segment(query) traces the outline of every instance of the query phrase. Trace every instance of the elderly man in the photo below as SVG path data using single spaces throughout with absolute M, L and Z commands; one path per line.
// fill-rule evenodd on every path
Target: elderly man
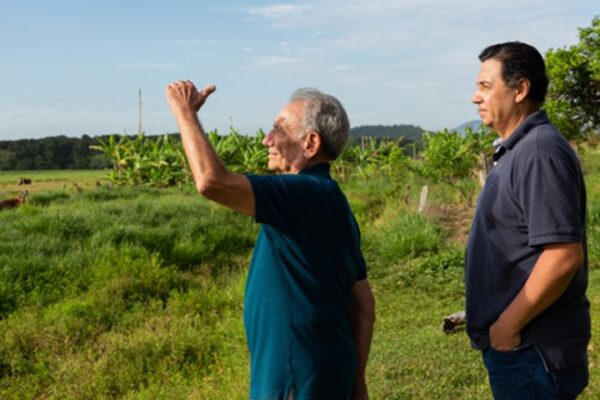
M 360 250 L 359 229 L 344 195 L 329 173 L 329 163 L 339 156 L 348 138 L 349 124 L 346 113 L 338 100 L 313 89 L 301 89 L 295 92 L 290 101 L 277 116 L 272 127 L 262 143 L 268 147 L 268 167 L 279 174 L 271 176 L 242 175 L 229 172 L 219 160 L 206 137 L 196 114 L 216 87 L 211 84 L 199 92 L 190 81 L 179 81 L 167 86 L 167 99 L 178 122 L 185 151 L 199 192 L 209 199 L 253 217 L 262 224 L 249 270 L 245 296 L 244 321 L 251 360 L 251 381 L 250 398 L 254 400 L 321 399 L 368 399 L 364 373 L 371 339 L 374 317 L 374 301 L 366 276 L 366 266 Z
M 540 109 L 545 97 L 548 83 L 543 58 L 534 47 L 520 42 L 508 42 L 487 47 L 480 55 L 481 65 L 473 98 L 484 124 L 493 128 L 499 135 L 491 169 L 479 198 L 466 250 L 466 285 L 467 331 L 475 348 L 482 350 L 493 394 L 496 399 L 574 399 L 586 387 L 588 379 L 586 351 L 590 335 L 589 302 L 585 294 L 587 285 L 586 214 L 586 198 L 584 181 L 578 159 L 570 146 Z

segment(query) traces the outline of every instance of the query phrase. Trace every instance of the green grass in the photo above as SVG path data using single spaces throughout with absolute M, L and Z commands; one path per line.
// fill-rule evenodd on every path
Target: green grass
M 210 204 L 193 194 L 172 190 L 120 189 L 98 189 L 80 194 L 63 195 L 45 194 L 44 201 L 31 203 L 19 209 L 0 213 L 0 317 L 0 398 L 140 398 L 155 398 L 164 387 L 174 388 L 168 398 L 180 398 L 203 387 L 202 380 L 214 381 L 214 368 L 221 369 L 223 361 L 235 356 L 237 365 L 247 365 L 240 315 L 244 273 L 257 228 L 250 220 Z M 237 339 L 233 344 L 223 339 L 227 332 Z
M 248 398 L 248 356 L 242 322 L 242 308 L 246 269 L 258 227 L 251 219 L 220 208 L 200 198 L 191 190 L 83 186 L 83 191 L 72 191 L 68 180 L 54 190 L 34 191 L 26 207 L 0 212 L 0 399 L 244 399 Z M 448 336 L 440 330 L 443 316 L 463 309 L 463 226 L 415 212 L 422 181 L 416 177 L 404 176 L 402 183 L 388 184 L 388 177 L 350 180 L 343 185 L 361 225 L 364 251 L 377 304 L 377 318 L 368 371 L 371 399 L 482 399 L 491 398 L 479 352 L 471 350 L 464 330 Z M 590 201 L 590 289 L 594 335 L 590 348 L 591 383 L 582 399 L 590 399 L 600 391 L 598 364 L 600 306 L 599 229 L 600 186 L 596 189 L 597 175 L 588 176 Z M 450 187 L 431 187 L 433 204 L 457 199 Z M 52 182 L 52 173 L 41 173 L 39 177 Z M 72 178 L 85 183 L 83 175 L 73 172 Z M 90 171 L 88 183 L 96 179 Z
M 44 181 L 62 181 L 71 182 L 81 180 L 91 180 L 105 178 L 108 172 L 104 170 L 22 170 L 18 171 L 0 171 L 0 184 L 15 184 L 22 177 L 30 178 L 35 184 L 35 180 Z
M 13 197 L 25 190 L 31 193 L 42 193 L 60 191 L 72 193 L 78 193 L 83 189 L 89 189 L 101 185 L 108 185 L 107 171 L 101 170 L 41 170 L 39 171 L 0 171 L 0 200 L 6 198 Z M 28 185 L 18 185 L 19 180 L 23 177 L 31 179 L 32 183 Z

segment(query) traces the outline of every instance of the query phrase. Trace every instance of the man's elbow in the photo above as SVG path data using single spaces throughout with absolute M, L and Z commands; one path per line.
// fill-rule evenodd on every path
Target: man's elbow
M 585 259 L 585 255 L 583 247 L 581 243 L 569 243 L 565 244 L 559 244 L 549 245 L 544 248 L 555 255 L 556 259 L 564 274 L 570 276 L 574 274 L 583 266 Z
M 213 176 L 204 176 L 196 180 L 196 189 L 198 193 L 207 198 L 211 199 L 214 195 L 217 189 L 217 184 L 218 180 Z
M 577 244 L 572 251 L 571 261 L 570 266 L 571 272 L 574 273 L 578 271 L 583 265 L 585 260 L 585 256 L 584 252 L 583 247 L 581 244 Z
M 584 263 L 585 256 L 584 252 L 583 247 L 580 243 L 573 243 L 566 246 L 566 253 L 565 272 L 570 275 L 574 274 L 581 268 Z
M 375 299 L 367 280 L 363 280 L 355 284 L 351 294 L 351 310 L 353 317 L 358 319 L 362 322 L 370 325 L 374 323 L 375 319 Z
M 366 306 L 369 312 L 370 323 L 374 323 L 375 321 L 375 298 L 372 293 L 373 292 L 370 292 L 368 297 L 367 304 Z
M 373 301 L 370 306 L 366 315 L 367 324 L 372 328 L 375 324 L 376 320 L 375 306 L 375 302 Z
M 363 318 L 365 322 L 371 325 L 375 323 L 375 299 L 372 292 L 369 290 L 363 297 L 361 300 L 360 307 L 362 311 L 361 313 Z

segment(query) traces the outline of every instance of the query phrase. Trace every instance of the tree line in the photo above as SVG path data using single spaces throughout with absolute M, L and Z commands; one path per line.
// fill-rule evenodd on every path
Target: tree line
M 0 171 L 19 170 L 85 169 L 98 169 L 109 168 L 113 166 L 111 158 L 96 148 L 103 142 L 107 142 L 111 136 L 117 143 L 126 136 L 115 134 L 91 137 L 85 134 L 81 138 L 62 136 L 56 136 L 37 139 L 24 139 L 8 141 L 0 141 Z M 351 128 L 351 142 L 360 143 L 360 137 L 367 136 L 381 138 L 403 138 L 402 143 L 405 146 L 412 143 L 421 143 L 423 129 L 410 125 L 396 125 L 390 126 L 371 125 Z M 147 141 L 152 142 L 162 141 L 165 135 L 158 136 L 146 136 Z M 166 134 L 175 143 L 180 141 L 179 133 Z M 231 133 L 241 136 L 233 128 Z M 258 131 L 257 136 L 260 136 L 262 131 Z M 131 136 L 133 140 L 137 136 Z
M 110 161 L 102 154 L 91 149 L 90 146 L 97 143 L 97 138 L 84 135 L 80 138 L 61 136 L 48 137 L 39 139 L 25 139 L 10 141 L 0 141 L 0 171 L 13 170 L 37 170 L 60 169 L 96 169 L 110 167 Z

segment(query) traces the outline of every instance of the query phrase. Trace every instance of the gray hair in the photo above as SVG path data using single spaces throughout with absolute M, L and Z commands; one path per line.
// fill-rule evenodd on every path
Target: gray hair
M 313 131 L 318 133 L 321 137 L 322 143 L 321 148 L 322 154 L 326 156 L 329 160 L 335 160 L 342 152 L 349 138 L 350 124 L 347 114 L 339 100 L 331 95 L 325 94 L 314 88 L 300 88 L 295 91 L 290 98 L 290 102 L 303 101 L 305 105 L 304 114 L 304 129 L 307 131 Z

